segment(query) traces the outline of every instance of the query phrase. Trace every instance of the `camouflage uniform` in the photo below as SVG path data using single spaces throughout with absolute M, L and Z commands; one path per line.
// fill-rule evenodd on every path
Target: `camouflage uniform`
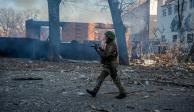
M 97 82 L 95 88 L 92 90 L 97 93 L 99 91 L 100 87 L 102 84 L 105 78 L 109 75 L 110 75 L 114 83 L 117 87 L 119 90 L 120 94 L 125 94 L 125 90 L 120 81 L 120 79 L 117 74 L 117 49 L 116 44 L 114 41 L 110 43 L 107 43 L 105 49 L 101 49 L 101 48 L 96 49 L 96 50 L 101 57 L 101 62 L 103 65 L 103 69 L 100 75 L 97 79 Z

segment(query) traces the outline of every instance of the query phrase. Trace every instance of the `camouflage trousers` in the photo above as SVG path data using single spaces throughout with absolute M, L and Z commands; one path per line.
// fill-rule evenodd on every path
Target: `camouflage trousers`
M 100 75 L 98 76 L 95 88 L 94 89 L 95 92 L 97 93 L 99 90 L 105 78 L 109 75 L 110 75 L 114 83 L 119 90 L 119 91 L 121 94 L 126 92 L 125 91 L 125 90 L 120 81 L 120 79 L 117 74 L 117 70 L 116 65 L 103 65 L 103 69 Z

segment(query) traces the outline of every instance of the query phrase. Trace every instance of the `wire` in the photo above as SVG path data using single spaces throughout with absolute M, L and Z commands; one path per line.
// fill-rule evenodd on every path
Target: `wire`
M 100 12 L 98 11 L 89 9 L 81 7 L 79 5 L 71 3 L 73 4 L 70 5 L 73 5 L 77 8 L 87 11 L 91 13 L 97 12 L 98 13 Z

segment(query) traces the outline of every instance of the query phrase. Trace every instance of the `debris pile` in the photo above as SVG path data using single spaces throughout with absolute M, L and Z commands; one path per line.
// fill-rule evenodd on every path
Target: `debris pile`
M 60 111 L 66 111 L 77 112 L 78 109 L 81 112 L 115 112 L 119 111 L 126 112 L 132 111 L 137 112 L 142 111 L 149 112 L 175 111 L 180 110 L 180 112 L 187 111 L 193 111 L 194 87 L 194 76 L 193 71 L 194 65 L 193 63 L 181 64 L 176 64 L 169 66 L 164 66 L 155 61 L 155 64 L 151 64 L 153 59 L 148 60 L 147 66 L 140 64 L 125 66 L 118 65 L 118 73 L 124 86 L 125 86 L 128 97 L 122 100 L 113 99 L 118 93 L 117 89 L 113 85 L 112 79 L 111 81 L 109 76 L 105 79 L 104 84 L 100 90 L 96 98 L 91 98 L 85 91 L 86 88 L 90 88 L 94 86 L 96 80 L 102 69 L 100 64 L 95 62 L 85 62 L 65 60 L 61 62 L 57 63 L 52 62 L 22 59 L 10 59 L 2 58 L 0 61 L 0 86 L 1 84 L 0 93 L 0 101 L 4 103 L 1 107 L 1 111 L 48 111 L 46 112 L 53 111 L 53 112 Z

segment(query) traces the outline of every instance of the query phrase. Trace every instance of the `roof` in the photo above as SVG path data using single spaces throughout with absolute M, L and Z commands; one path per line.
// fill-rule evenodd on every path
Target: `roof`
M 171 5 L 172 5 L 172 3 L 176 0 L 167 0 L 164 5 L 160 6 L 163 7 L 165 7 Z
M 48 26 L 49 25 L 49 21 L 43 21 L 30 19 L 25 21 L 27 22 L 27 23 L 39 26 Z M 75 22 L 60 22 L 61 27 L 62 26 L 67 23 L 81 24 L 89 24 L 89 23 Z
M 41 26 L 49 26 L 49 21 L 42 21 L 30 19 L 28 20 L 26 20 L 26 25 Z M 114 29 L 113 24 L 109 24 L 99 23 L 94 23 L 96 28 L 107 29 Z M 60 22 L 60 26 L 62 26 L 66 24 L 72 24 L 70 23 L 75 24 L 91 24 L 89 23 L 75 22 Z
M 168 0 L 164 3 L 167 4 L 171 3 L 176 0 Z
M 129 12 L 134 12 L 138 9 L 142 9 L 140 8 L 145 7 L 147 6 L 148 8 L 148 3 L 150 2 L 147 1 L 145 2 L 144 2 L 136 7 L 135 7 Z

